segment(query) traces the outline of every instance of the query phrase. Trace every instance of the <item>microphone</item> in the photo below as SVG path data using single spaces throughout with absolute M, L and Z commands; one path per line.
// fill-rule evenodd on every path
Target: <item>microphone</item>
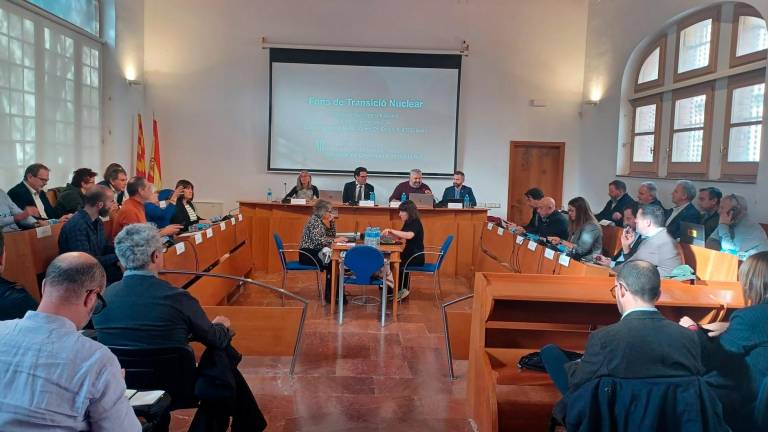
M 284 195 L 287 195 L 287 182 L 283 182 L 284 188 Z
M 211 222 L 213 223 L 217 223 L 228 219 L 232 216 L 231 213 L 236 210 L 240 210 L 238 206 L 227 211 L 224 216 L 215 216 L 211 218 Z

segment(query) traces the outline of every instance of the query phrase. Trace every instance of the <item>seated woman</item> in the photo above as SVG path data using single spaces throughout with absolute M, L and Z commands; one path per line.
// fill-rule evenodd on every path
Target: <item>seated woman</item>
M 407 297 L 410 293 L 409 286 L 409 274 L 403 271 L 406 265 L 413 266 L 421 266 L 425 264 L 425 256 L 420 252 L 424 252 L 424 231 L 417 208 L 413 201 L 408 200 L 401 203 L 399 207 L 399 216 L 404 223 L 400 231 L 388 228 L 382 231 L 382 235 L 393 236 L 405 240 L 405 247 L 401 255 L 401 261 L 403 266 L 400 271 L 398 299 L 401 300 Z
M 310 266 L 319 265 L 322 271 L 324 271 L 326 276 L 325 297 L 326 302 L 330 302 L 331 290 L 330 260 L 325 260 L 319 255 L 324 248 L 329 248 L 334 241 L 346 241 L 345 237 L 336 237 L 336 228 L 334 220 L 333 208 L 330 202 L 323 200 L 319 200 L 314 204 L 313 213 L 305 224 L 299 246 L 302 253 L 299 253 L 299 260 L 301 264 Z
M 292 188 L 284 198 L 287 199 L 293 198 L 311 200 L 319 198 L 319 189 L 311 183 L 312 178 L 308 171 L 305 170 L 300 172 L 297 178 L 297 185 Z
M 764 392 L 768 377 L 768 331 L 765 326 L 768 321 L 768 252 L 760 252 L 751 256 L 741 265 L 738 276 L 745 300 L 749 306 L 734 312 L 730 317 L 730 322 L 718 322 L 699 326 L 687 316 L 680 319 L 680 324 L 697 332 L 701 342 L 704 367 L 708 372 L 705 376 L 705 381 L 715 392 L 723 407 L 724 419 L 734 432 L 764 430 L 759 428 L 755 414 L 757 410 L 765 410 L 765 406 L 755 407 L 761 387 Z
M 201 222 L 205 222 L 196 212 L 196 210 L 192 202 L 194 197 L 194 186 L 190 181 L 182 179 L 177 182 L 176 187 L 176 191 L 181 190 L 175 202 L 175 211 L 170 223 L 182 225 L 186 229 L 190 226 Z
M 569 237 L 568 246 L 570 249 L 570 255 L 576 259 L 581 259 L 585 257 L 590 257 L 602 254 L 602 229 L 595 218 L 587 201 L 582 197 L 576 197 L 568 202 Z M 562 240 L 556 237 L 549 237 L 550 242 L 554 244 L 560 244 Z
M 154 224 L 161 229 L 171 224 L 171 220 L 176 212 L 176 208 L 175 204 L 179 196 L 183 194 L 181 187 L 174 190 L 164 189 L 153 195 L 151 200 L 144 203 L 145 213 L 147 221 Z

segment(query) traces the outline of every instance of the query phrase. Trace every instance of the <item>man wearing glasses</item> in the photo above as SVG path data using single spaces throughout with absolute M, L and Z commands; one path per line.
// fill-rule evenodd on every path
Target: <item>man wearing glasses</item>
M 368 170 L 364 167 L 357 167 L 354 172 L 354 176 L 355 180 L 344 185 L 342 197 L 342 202 L 349 204 L 356 204 L 361 201 L 370 199 L 370 194 L 374 192 L 374 188 L 373 185 L 367 183 L 368 177 Z
M 126 389 L 119 362 L 107 347 L 82 335 L 78 331 L 96 314 L 106 307 L 101 294 L 105 289 L 105 273 L 98 261 L 86 253 L 74 252 L 60 255 L 48 267 L 42 287 L 42 299 L 37 311 L 30 311 L 21 319 L 0 322 L 0 399 L 0 430 L 44 431 L 54 427 L 58 430 L 71 431 L 141 431 L 141 426 L 124 394 Z
M 622 266 L 610 291 L 615 300 L 621 317 L 619 322 L 594 331 L 588 339 L 583 358 L 570 363 L 563 352 L 556 345 L 548 345 L 541 349 L 541 356 L 547 370 L 559 391 L 564 395 L 588 382 L 600 377 L 629 378 L 660 378 L 698 376 L 704 372 L 701 357 L 701 347 L 694 333 L 665 318 L 654 306 L 660 295 L 660 277 L 655 265 L 645 261 L 630 261 Z
M 63 222 L 69 219 L 70 215 L 64 215 L 52 206 L 45 193 L 44 188 L 49 181 L 50 169 L 46 166 L 40 163 L 36 163 L 27 167 L 24 174 L 24 179 L 8 191 L 8 195 L 11 199 L 19 208 L 29 212 L 31 216 L 38 220 L 43 221 L 50 219 L 59 219 Z

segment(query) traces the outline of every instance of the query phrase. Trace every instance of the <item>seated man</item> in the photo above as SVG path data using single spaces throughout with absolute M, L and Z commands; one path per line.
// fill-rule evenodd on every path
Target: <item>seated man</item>
M 37 308 L 37 303 L 33 297 L 21 286 L 13 282 L 0 277 L 0 321 L 22 318 L 26 312 Z M 4 269 L 5 263 L 4 235 L 0 231 L 0 275 Z
M 472 189 L 464 184 L 465 176 L 462 171 L 456 171 L 453 176 L 453 185 L 446 188 L 441 199 L 440 204 L 446 205 L 449 199 L 459 199 L 463 201 L 467 195 L 469 198 L 469 203 L 470 207 L 476 207 L 477 203 L 474 195 Z
M 179 187 L 174 190 L 169 189 L 165 189 L 153 194 L 152 199 L 144 203 L 144 206 L 147 222 L 155 224 L 157 228 L 161 229 L 171 224 L 171 220 L 176 212 L 176 202 L 179 195 L 183 193 L 183 188 Z
M 705 227 L 705 238 L 708 238 L 717 228 L 719 224 L 719 208 L 722 197 L 722 193 L 718 187 L 707 187 L 705 188 L 699 189 L 698 202 L 698 207 L 701 213 L 701 219 L 699 223 Z
M 40 214 L 35 207 L 29 207 L 22 211 L 1 188 L 0 190 L 0 232 L 16 231 L 20 229 L 26 229 L 35 227 L 38 223 L 33 216 Z
M 118 259 L 114 252 L 114 247 L 107 243 L 102 217 L 107 217 L 115 204 L 113 191 L 105 186 L 95 185 L 85 194 L 84 208 L 75 213 L 68 223 L 62 227 L 58 240 L 59 253 L 74 252 L 85 252 L 97 259 L 103 267 L 106 273 L 108 283 L 112 283 L 121 279 L 122 273 L 118 265 Z
M 11 431 L 55 430 L 60 431 L 142 431 L 141 426 L 124 394 L 126 389 L 118 360 L 107 347 L 82 335 L 78 331 L 105 306 L 100 296 L 105 289 L 105 274 L 100 264 L 87 254 L 76 252 L 61 255 L 52 261 L 46 272 L 41 303 L 37 311 L 30 311 L 21 319 L 0 322 L 0 399 L 0 430 Z
M 622 247 L 613 257 L 607 257 L 600 255 L 595 257 L 595 262 L 599 264 L 612 267 L 617 264 L 626 261 L 636 252 L 640 245 L 642 240 L 642 236 L 632 234 L 636 231 L 636 220 L 638 209 L 638 203 L 633 201 L 633 204 L 624 209 L 623 220 L 624 230 L 620 239 Z
M 638 193 L 637 200 L 639 204 L 652 204 L 656 205 L 660 207 L 666 212 L 666 210 L 661 202 L 657 199 L 657 187 L 655 183 L 651 181 L 647 181 L 640 184 L 638 189 Z
M 124 198 L 126 185 L 128 180 L 126 170 L 121 166 L 117 165 L 107 169 L 104 175 L 104 180 L 97 184 L 108 187 L 114 192 L 117 205 L 122 205 Z
M 696 376 L 704 373 L 699 342 L 693 333 L 662 316 L 654 306 L 660 295 L 660 276 L 654 264 L 637 260 L 625 264 L 617 274 L 615 285 L 611 292 L 615 298 L 621 318 L 619 322 L 599 329 L 590 334 L 582 360 L 568 362 L 566 357 L 554 344 L 542 348 L 541 355 L 547 371 L 562 394 L 574 391 L 582 385 L 594 379 L 602 377 L 629 378 L 662 378 Z
M 623 222 L 624 210 L 633 203 L 635 202 L 626 192 L 626 184 L 620 180 L 615 180 L 610 182 L 608 188 L 608 194 L 610 198 L 607 202 L 603 210 L 596 214 L 595 218 L 599 221 L 605 220 L 613 222 L 616 226 L 623 227 Z
M 235 351 L 229 344 L 234 334 L 229 330 L 230 320 L 220 315 L 210 322 L 199 302 L 188 291 L 177 288 L 157 277 L 157 272 L 163 268 L 162 242 L 157 229 L 150 224 L 133 224 L 125 227 L 115 238 L 116 253 L 125 271 L 123 279 L 110 286 L 105 298 L 110 308 L 93 319 L 99 341 L 105 345 L 133 348 L 146 348 L 176 346 L 187 347 L 190 339 L 200 342 L 209 350 Z M 228 420 L 229 415 L 237 418 L 244 430 L 263 430 L 266 423 L 247 384 L 229 355 L 222 356 L 228 364 L 218 365 L 219 370 L 228 370 L 236 387 L 233 403 L 225 407 L 207 405 L 205 400 L 196 414 L 191 431 L 200 426 L 200 422 Z
M 131 179 L 127 184 L 126 191 L 129 197 L 124 202 L 120 211 L 114 218 L 112 234 L 115 238 L 123 228 L 128 225 L 147 222 L 144 204 L 152 200 L 154 192 L 152 184 L 146 181 L 145 177 L 137 176 Z M 168 236 L 176 234 L 182 228 L 180 225 L 170 224 L 165 227 L 160 229 L 160 236 Z
M 419 169 L 411 169 L 409 180 L 401 183 L 397 186 L 389 197 L 389 201 L 403 201 L 402 197 L 405 193 L 405 200 L 410 200 L 410 193 L 432 194 L 431 188 L 424 183 L 422 183 L 422 171 Z
M 694 184 L 687 180 L 679 180 L 672 193 L 672 200 L 675 206 L 667 212 L 669 213 L 666 223 L 667 231 L 673 239 L 680 239 L 681 225 L 684 222 L 698 224 L 701 220 L 701 215 L 692 202 L 696 198 L 697 192 Z
M 768 250 L 768 238 L 765 232 L 759 224 L 751 220 L 748 214 L 748 207 L 746 199 L 741 195 L 732 194 L 725 197 L 721 200 L 719 215 L 719 225 L 706 241 L 706 247 L 715 250 L 720 250 L 739 255 L 740 259 L 745 259 L 755 253 Z
M 677 266 L 682 265 L 682 259 L 680 255 L 677 242 L 667 233 L 664 227 L 664 211 L 656 204 L 644 204 L 639 207 L 636 219 L 636 231 L 626 231 L 622 235 L 622 244 L 624 249 L 625 242 L 630 243 L 636 241 L 635 237 L 639 235 L 643 238 L 635 253 L 623 261 L 627 263 L 636 260 L 646 261 L 657 266 L 659 274 L 663 277 L 667 277 Z M 617 263 L 614 268 L 618 271 L 624 263 Z
M 51 205 L 43 188 L 47 185 L 50 177 L 50 171 L 48 167 L 38 162 L 27 167 L 25 171 L 23 180 L 8 191 L 8 195 L 19 208 L 27 210 L 34 208 L 36 213 L 31 214 L 42 219 L 52 219 L 63 218 L 63 215 Z
M 343 188 L 342 201 L 344 203 L 357 203 L 361 201 L 370 199 L 370 194 L 374 192 L 374 186 L 368 183 L 367 184 L 368 176 L 368 170 L 364 167 L 357 167 L 354 172 L 354 181 L 346 183 Z
M 97 173 L 88 168 L 81 168 L 74 171 L 71 181 L 58 196 L 56 208 L 61 214 L 66 214 L 73 213 L 82 208 L 85 197 L 85 193 L 95 184 L 95 179 Z
M 550 197 L 543 197 L 539 202 L 536 210 L 540 218 L 539 223 L 532 229 L 527 232 L 543 238 L 556 237 L 566 241 L 569 239 L 568 222 L 567 217 L 556 209 L 556 203 L 554 199 Z

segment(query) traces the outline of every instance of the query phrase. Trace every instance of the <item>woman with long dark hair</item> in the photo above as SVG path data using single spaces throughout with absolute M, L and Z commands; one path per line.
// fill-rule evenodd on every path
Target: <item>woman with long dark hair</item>
M 410 292 L 409 287 L 409 275 L 404 271 L 406 265 L 419 266 L 424 265 L 425 261 L 424 254 L 420 254 L 424 249 L 424 232 L 417 207 L 413 201 L 409 200 L 402 202 L 399 206 L 399 216 L 403 222 L 402 230 L 396 230 L 388 228 L 382 231 L 382 234 L 405 240 L 405 247 L 401 255 L 401 262 L 403 266 L 400 271 L 398 299 L 401 300 L 408 296 Z
M 181 189 L 182 193 L 178 194 L 175 204 L 176 210 L 171 220 L 171 224 L 177 224 L 182 225 L 185 229 L 192 225 L 202 222 L 202 220 L 197 213 L 193 203 L 194 195 L 194 186 L 190 181 L 182 179 L 177 182 L 176 189 Z
M 568 220 L 569 238 L 568 242 L 572 244 L 570 254 L 574 259 L 580 259 L 597 255 L 602 254 L 602 229 L 595 218 L 587 201 L 582 197 L 577 197 L 572 199 L 568 203 Z M 561 242 L 559 238 L 551 237 L 549 240 L 556 244 Z

